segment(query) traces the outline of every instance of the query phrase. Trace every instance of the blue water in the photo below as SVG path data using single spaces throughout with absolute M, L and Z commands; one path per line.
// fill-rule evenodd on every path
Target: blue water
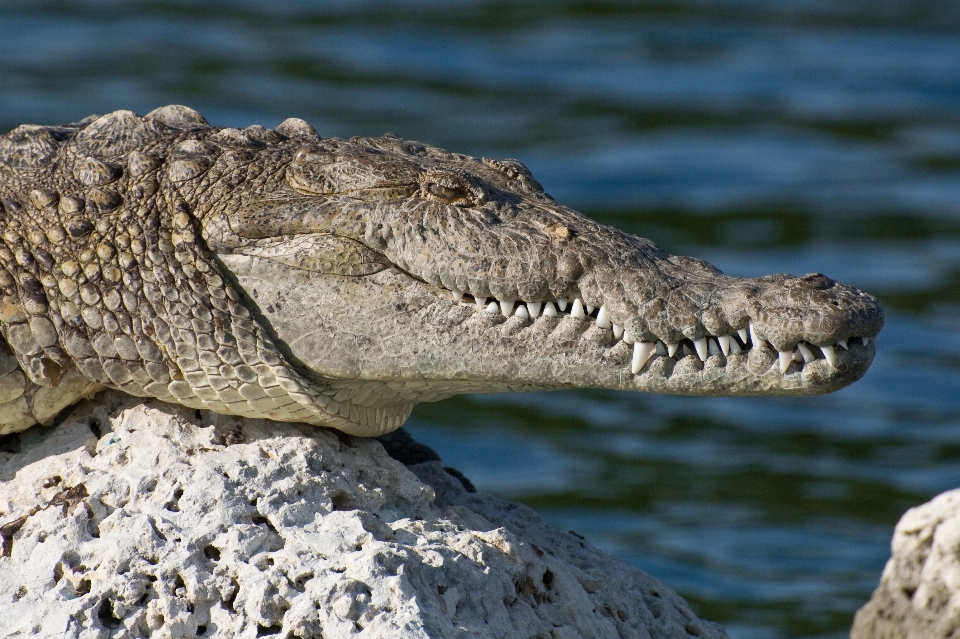
M 0 3 L 0 130 L 25 122 L 60 123 L 121 108 L 145 112 L 163 103 L 188 103 L 220 126 L 275 125 L 290 115 L 308 119 L 324 135 L 378 135 L 386 131 L 475 155 L 521 158 L 554 197 L 603 221 L 653 239 L 670 252 L 701 256 L 732 275 L 821 272 L 879 295 L 888 311 L 874 366 L 862 381 L 832 396 L 803 399 L 704 399 L 592 392 L 461 397 L 416 409 L 409 428 L 483 489 L 532 505 L 557 527 L 575 530 L 603 549 L 657 576 L 689 599 L 700 616 L 725 623 L 733 638 L 845 637 L 854 613 L 878 584 L 894 524 L 904 510 L 960 483 L 960 19 L 954 2 L 707 1 L 611 2 L 258 2 L 114 1 Z

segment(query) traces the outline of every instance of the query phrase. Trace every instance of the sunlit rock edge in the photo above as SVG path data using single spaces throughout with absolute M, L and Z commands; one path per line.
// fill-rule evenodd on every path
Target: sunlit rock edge
M 850 639 L 927 639 L 935 637 L 957 637 L 960 626 L 960 489 L 954 489 L 906 512 L 897 524 L 891 544 L 892 555 L 885 566 L 880 583 L 869 601 L 856 614 Z
M 657 580 L 606 555 L 576 535 L 552 530 L 530 508 L 469 490 L 469 482 L 444 469 L 431 451 L 409 440 L 386 442 L 394 455 L 413 465 L 404 467 L 376 440 L 353 438 L 322 428 L 224 416 L 107 392 L 79 406 L 55 428 L 37 428 L 0 440 L 0 561 L 0 637 L 116 637 L 448 637 L 727 637 L 721 627 L 697 619 L 685 601 Z

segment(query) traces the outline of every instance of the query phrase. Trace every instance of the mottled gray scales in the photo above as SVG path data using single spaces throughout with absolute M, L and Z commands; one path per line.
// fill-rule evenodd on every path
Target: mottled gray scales
M 378 435 L 400 427 L 418 401 L 434 401 L 462 392 L 519 391 L 587 387 L 688 394 L 816 394 L 836 389 L 859 378 L 870 364 L 884 315 L 874 298 L 820 274 L 734 279 L 698 259 L 670 256 L 649 241 L 597 223 L 555 202 L 518 160 L 477 159 L 388 135 L 380 138 L 324 139 L 305 121 L 290 118 L 275 129 L 216 129 L 189 108 L 169 105 L 142 116 L 124 110 L 58 127 L 23 125 L 0 138 L 0 435 L 51 420 L 65 407 L 105 387 L 225 413 L 318 424 L 362 435 Z

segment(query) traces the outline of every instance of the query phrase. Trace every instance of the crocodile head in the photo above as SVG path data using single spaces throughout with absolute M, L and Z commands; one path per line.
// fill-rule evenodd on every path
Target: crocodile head
M 344 140 L 312 138 L 307 124 L 292 120 L 281 126 L 290 140 L 254 177 L 234 156 L 215 178 L 240 184 L 223 200 L 199 209 L 205 240 L 289 362 L 307 377 L 356 403 L 391 408 L 386 423 L 357 426 L 352 432 L 372 435 L 399 426 L 414 404 L 466 392 L 520 391 L 582 387 L 697 395 L 808 395 L 834 391 L 860 378 L 871 363 L 884 314 L 876 298 L 818 273 L 798 277 L 780 274 L 752 279 L 731 278 L 700 259 L 669 255 L 652 242 L 599 223 L 554 201 L 519 161 L 478 159 L 390 136 Z
M 669 255 L 650 242 L 596 222 L 552 200 L 519 161 L 478 159 L 386 135 L 379 138 L 323 139 L 304 121 L 291 118 L 275 128 L 216 129 L 188 107 L 169 105 L 144 115 L 122 110 L 59 127 L 24 125 L 0 137 L 0 434 L 50 420 L 64 407 L 103 387 L 225 413 L 318 424 L 361 435 L 378 435 L 400 426 L 416 404 L 466 392 L 519 391 L 583 387 L 705 395 L 817 394 L 840 388 L 865 374 L 884 315 L 875 298 L 819 274 L 731 278 L 701 260 Z

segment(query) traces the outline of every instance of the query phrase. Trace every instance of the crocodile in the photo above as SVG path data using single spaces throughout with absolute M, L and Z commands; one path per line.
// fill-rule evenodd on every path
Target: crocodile
M 172 104 L 142 116 L 123 110 L 61 126 L 21 125 L 0 139 L 0 435 L 52 422 L 65 408 L 106 388 L 226 414 L 311 423 L 362 436 L 378 436 L 401 427 L 416 403 L 467 393 L 595 388 L 700 395 L 812 395 L 836 390 L 862 377 L 872 361 L 884 314 L 876 298 L 819 273 L 736 279 L 700 259 L 670 255 L 648 240 L 602 224 L 554 201 L 519 160 L 480 159 L 396 137 L 323 138 L 302 119 L 290 118 L 275 127 L 214 128 L 195 110 Z

